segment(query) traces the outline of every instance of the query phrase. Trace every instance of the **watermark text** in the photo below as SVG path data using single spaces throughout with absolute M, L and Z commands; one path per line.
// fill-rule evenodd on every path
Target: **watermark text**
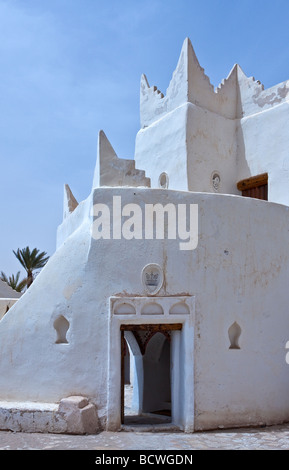
M 179 239 L 179 250 L 193 250 L 197 248 L 198 242 L 198 204 L 178 204 L 168 203 L 165 205 L 159 203 L 153 204 L 144 204 L 143 209 L 140 205 L 133 203 L 122 205 L 121 196 L 113 196 L 111 209 L 107 204 L 101 203 L 94 204 L 92 214 L 94 218 L 92 232 L 92 237 L 97 240 L 100 239 L 111 239 L 118 240 L 123 238 L 127 240 L 135 239 L 138 240 L 147 239 L 145 240 Z

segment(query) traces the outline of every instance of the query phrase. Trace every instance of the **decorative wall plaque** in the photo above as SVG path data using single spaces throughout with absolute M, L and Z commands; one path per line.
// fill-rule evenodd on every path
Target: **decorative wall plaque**
M 157 293 L 161 288 L 163 284 L 163 272 L 161 267 L 157 264 L 149 264 L 144 267 L 142 271 L 142 282 L 144 286 L 144 287 L 148 294 L 153 295 Z

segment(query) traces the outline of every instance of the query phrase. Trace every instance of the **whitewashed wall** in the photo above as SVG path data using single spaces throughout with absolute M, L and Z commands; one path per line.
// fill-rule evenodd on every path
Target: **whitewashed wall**
M 55 402 L 68 395 L 84 395 L 90 397 L 97 405 L 103 424 L 108 413 L 107 406 L 108 395 L 119 394 L 119 377 L 115 376 L 109 379 L 110 310 L 109 297 L 114 296 L 147 296 L 141 281 L 142 268 L 149 263 L 158 263 L 163 269 L 166 281 L 156 296 L 195 296 L 196 306 L 194 332 L 195 352 L 186 357 L 186 340 L 183 344 L 182 364 L 191 370 L 196 381 L 174 392 L 180 394 L 188 409 L 195 409 L 195 429 L 208 429 L 218 426 L 224 426 L 279 422 L 289 420 L 289 367 L 285 361 L 285 345 L 289 337 L 288 294 L 289 267 L 288 258 L 288 232 L 289 228 L 288 207 L 242 197 L 132 188 L 103 188 L 94 191 L 93 196 L 74 210 L 88 212 L 93 201 L 111 204 L 113 195 L 121 195 L 123 203 L 138 203 L 142 208 L 144 203 L 193 203 L 199 205 L 199 244 L 195 251 L 179 251 L 179 240 L 95 240 L 91 238 L 91 218 L 83 217 L 83 223 L 61 245 L 29 289 L 0 322 L 0 400 Z M 57 336 L 53 324 L 59 314 L 68 319 L 67 344 L 55 344 Z M 240 350 L 229 350 L 228 328 L 236 321 L 241 326 Z
M 167 172 L 170 189 L 211 192 L 217 192 L 225 194 L 240 194 L 236 185 L 240 180 L 263 173 L 268 173 L 268 199 L 272 202 L 289 205 L 288 185 L 289 181 L 289 134 L 288 130 L 289 108 L 289 81 L 285 81 L 269 89 L 265 89 L 261 82 L 253 77 L 247 77 L 239 65 L 234 65 L 227 78 L 215 90 L 198 61 L 190 41 L 185 39 L 178 62 L 165 96 L 154 86 L 149 86 L 147 78 L 143 76 L 141 80 L 140 101 L 141 128 L 136 136 L 135 157 L 137 167 L 145 170 L 147 177 L 151 178 L 152 187 L 159 187 L 158 181 L 160 173 Z M 213 187 L 212 179 L 214 172 L 219 174 L 220 184 L 217 190 Z

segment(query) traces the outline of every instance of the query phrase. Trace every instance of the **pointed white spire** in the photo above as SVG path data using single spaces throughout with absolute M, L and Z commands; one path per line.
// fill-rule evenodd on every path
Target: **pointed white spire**
M 189 101 L 190 102 L 198 104 L 202 102 L 202 98 L 207 95 L 214 93 L 214 88 L 211 84 L 209 78 L 205 75 L 204 70 L 200 65 L 191 42 L 189 38 L 185 38 L 181 51 L 178 63 L 167 91 L 167 96 L 170 101 L 170 109 Z
M 143 90 L 144 94 L 146 91 L 149 87 L 149 83 L 147 78 L 145 74 L 142 74 L 141 79 L 141 91 Z
M 99 133 L 98 146 L 98 155 L 101 162 L 104 158 L 107 162 L 108 161 L 112 162 L 119 159 L 115 151 L 107 137 L 103 130 L 102 129 Z
M 118 158 L 116 153 L 104 132 L 102 130 L 99 132 L 98 143 L 98 147 L 97 162 L 94 176 L 93 185 L 94 188 L 104 186 L 114 187 L 119 186 L 130 186 L 134 187 L 141 186 L 150 186 L 150 179 L 145 177 L 145 171 L 135 169 L 135 161 L 126 159 Z
M 228 118 L 233 119 L 239 116 L 238 97 L 237 86 L 238 78 L 238 67 L 236 63 L 232 68 L 227 77 L 228 78 L 223 79 L 216 89 L 214 99 L 215 107 L 212 109 L 216 112 L 223 115 Z M 213 99 L 212 102 L 213 105 Z
M 98 138 L 97 157 L 97 161 L 95 170 L 93 183 L 93 187 L 106 186 L 106 182 L 110 177 L 110 173 L 113 166 L 113 162 L 117 162 L 118 158 L 116 153 L 103 130 L 100 130 L 99 133 Z
M 230 73 L 215 90 L 204 70 L 200 65 L 191 42 L 188 37 L 184 40 L 178 62 L 170 83 L 167 89 L 165 97 L 159 92 L 156 87 L 150 87 L 146 76 L 143 74 L 141 78 L 140 95 L 140 111 L 141 127 L 145 128 L 161 118 L 166 114 L 187 103 L 191 103 L 198 106 L 232 119 L 239 116 L 238 107 L 238 88 L 240 81 L 249 80 L 238 65 L 234 65 Z M 256 86 L 260 86 L 259 82 L 256 82 Z
M 75 209 L 78 205 L 78 203 L 73 194 L 68 184 L 65 184 L 64 189 L 64 193 L 63 212 L 63 219 L 67 218 Z
M 162 113 L 165 108 L 166 104 L 163 93 L 155 86 L 149 86 L 149 83 L 145 74 L 141 75 L 140 88 L 140 119 L 142 128 L 146 127 L 158 117 Z

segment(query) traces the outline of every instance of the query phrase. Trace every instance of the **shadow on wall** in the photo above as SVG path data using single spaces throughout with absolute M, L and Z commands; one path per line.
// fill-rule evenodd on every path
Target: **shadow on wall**
M 247 178 L 251 176 L 251 172 L 247 162 L 246 155 L 246 149 L 243 129 L 241 125 L 241 120 L 243 116 L 243 109 L 241 97 L 240 87 L 237 83 L 237 116 L 238 120 L 237 135 L 237 141 L 236 164 L 236 174 L 237 176 L 236 185 L 239 180 Z

